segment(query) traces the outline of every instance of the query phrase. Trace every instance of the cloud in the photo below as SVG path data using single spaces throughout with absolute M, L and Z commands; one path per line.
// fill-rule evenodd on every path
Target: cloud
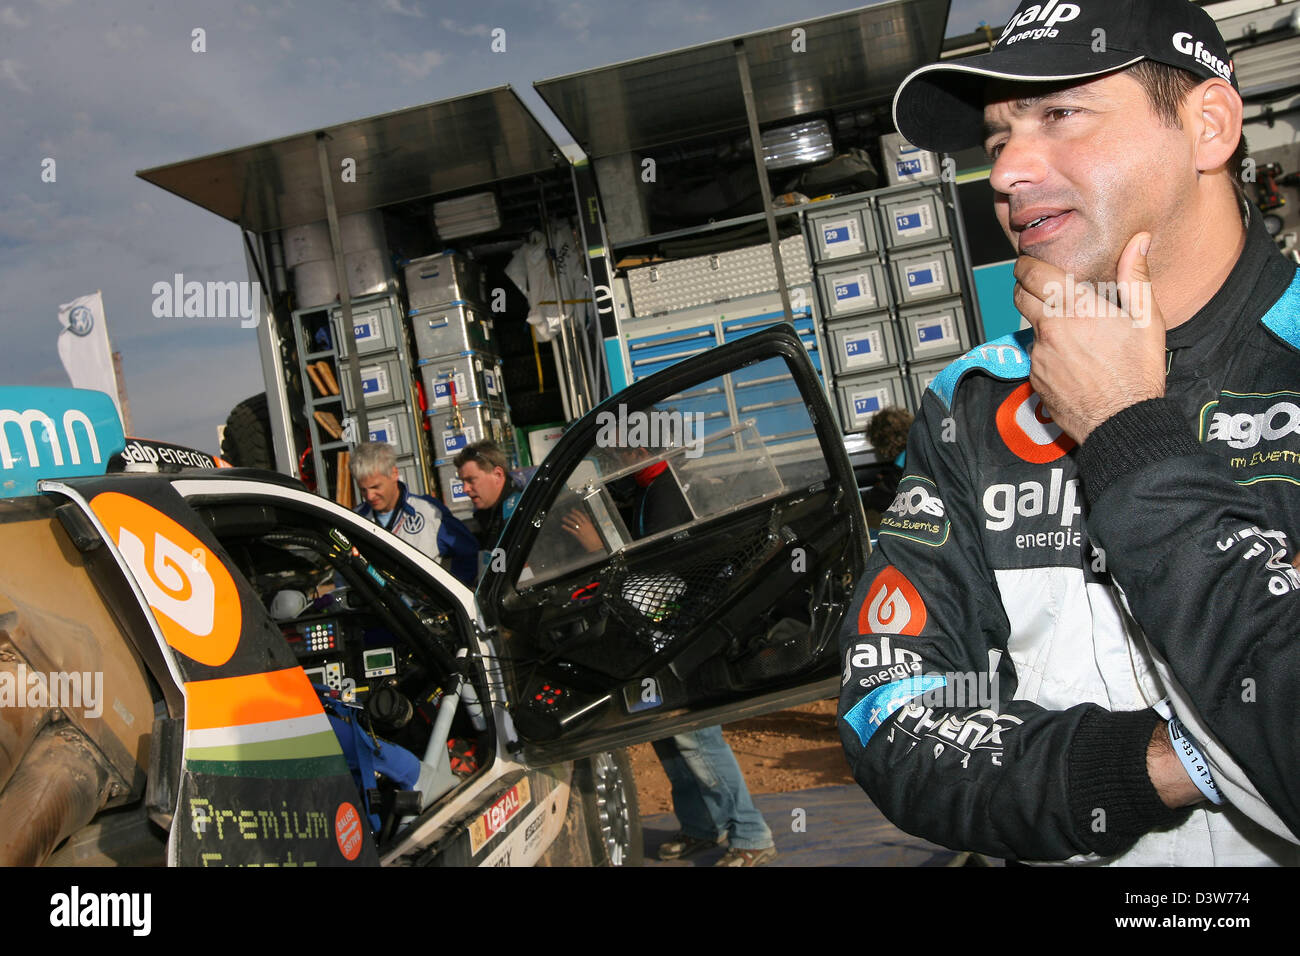
M 30 89 L 19 75 L 20 64 L 13 59 L 0 59 L 0 77 L 19 92 L 31 94 Z
M 381 7 L 385 11 L 405 16 L 414 17 L 424 17 L 423 11 L 416 6 L 408 7 L 404 6 L 401 0 L 382 0 Z
M 449 18 L 442 18 L 440 21 L 440 26 L 443 30 L 465 36 L 479 36 L 486 37 L 490 35 L 492 28 L 485 24 L 475 24 L 472 26 L 462 26 Z
M 28 19 L 15 11 L 13 7 L 5 7 L 0 12 L 0 24 L 10 28 L 21 29 L 26 27 L 30 23 Z
M 426 50 L 419 53 L 406 54 L 386 53 L 385 58 L 408 80 L 426 79 L 430 73 L 444 62 L 445 58 L 444 54 L 434 50 Z
M 280 36 L 278 39 L 278 46 L 283 50 L 287 52 L 291 51 L 293 47 L 291 38 L 286 36 Z
M 149 35 L 147 30 L 139 24 L 129 24 L 119 26 L 115 25 L 104 33 L 104 40 L 111 47 L 115 49 L 124 49 L 133 44 L 138 45 L 139 41 L 144 41 Z

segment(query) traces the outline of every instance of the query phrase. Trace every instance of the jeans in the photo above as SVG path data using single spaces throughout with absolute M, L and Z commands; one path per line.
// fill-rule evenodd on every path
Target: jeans
M 653 742 L 653 746 L 671 783 L 674 811 L 685 834 L 700 839 L 719 839 L 726 834 L 732 847 L 740 849 L 761 849 L 774 845 L 771 832 L 752 800 L 737 762 L 719 727 L 715 726 Z

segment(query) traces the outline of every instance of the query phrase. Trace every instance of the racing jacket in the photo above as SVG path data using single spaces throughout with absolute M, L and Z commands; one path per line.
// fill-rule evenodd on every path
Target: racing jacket
M 1300 529 L 1300 280 L 1253 215 L 1243 253 L 1221 290 L 1192 319 L 1168 333 L 1167 397 L 1127 409 L 1098 427 L 1081 449 L 1052 422 L 1028 381 L 1032 332 L 1024 331 L 973 350 L 941 372 L 925 395 L 908 442 L 907 468 L 842 631 L 841 738 L 855 777 L 879 808 L 900 828 L 946 846 L 1020 860 L 1182 865 L 1299 863 L 1300 763 L 1291 693 L 1300 668 L 1300 577 L 1291 566 Z M 1168 697 L 1204 753 L 1227 803 L 1170 811 L 1159 799 L 1146 773 L 1146 751 L 1159 717 L 1150 707 Z
M 399 482 L 400 496 L 385 528 L 404 540 L 423 553 L 436 559 L 456 577 L 472 589 L 475 585 L 478 565 L 478 548 L 474 535 L 443 503 L 429 496 L 410 494 L 404 482 Z M 364 518 L 378 522 L 377 516 L 369 503 L 364 503 L 355 509 L 356 513 Z

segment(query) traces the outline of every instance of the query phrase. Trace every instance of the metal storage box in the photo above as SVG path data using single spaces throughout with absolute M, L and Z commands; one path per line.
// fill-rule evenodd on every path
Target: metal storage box
M 445 252 L 411 260 L 405 266 L 404 271 L 409 307 L 412 313 L 459 302 L 481 303 L 485 296 L 480 268 L 476 262 L 459 253 Z
M 353 326 L 359 354 L 363 355 L 397 348 L 399 343 L 398 334 L 397 315 L 388 300 L 372 304 L 354 305 L 352 312 Z M 350 354 L 351 340 L 344 332 L 341 307 L 335 307 L 330 314 L 333 338 L 339 355 L 345 357 Z
M 495 195 L 491 192 L 481 192 L 433 203 L 434 227 L 441 238 L 448 239 L 487 232 L 499 228 L 501 223 L 499 208 Z
M 919 411 L 923 395 L 937 376 L 951 363 L 952 359 L 944 359 L 936 362 L 929 362 L 911 367 L 909 377 L 912 387 L 915 404 L 911 406 L 913 411 Z
M 423 360 L 419 364 L 419 372 L 424 386 L 425 398 L 429 408 L 445 408 L 451 405 L 453 393 L 457 402 L 482 400 L 504 402 L 500 358 L 486 353 L 470 351 L 458 354 Z
M 410 384 L 405 375 L 399 358 L 395 354 L 368 360 L 362 357 L 360 369 L 362 392 L 367 409 L 376 406 L 407 402 L 410 394 Z M 342 391 L 345 408 L 351 411 L 357 407 L 352 391 L 351 376 L 345 368 L 340 368 L 338 378 Z
M 426 491 L 421 471 L 417 461 L 411 458 L 399 458 L 396 464 L 399 474 L 399 479 L 406 484 L 409 492 L 416 494 L 425 494 Z
M 960 300 L 903 311 L 898 318 L 907 359 L 913 362 L 924 362 L 937 358 L 959 354 L 968 348 L 963 305 Z
M 492 337 L 491 319 L 489 314 L 475 307 L 461 304 L 417 312 L 409 318 L 418 358 L 425 359 L 471 351 L 495 352 L 495 343 Z
M 924 300 L 956 295 L 959 291 L 954 255 L 950 247 L 944 246 L 913 253 L 893 259 L 891 264 L 897 285 L 900 307 Z
M 937 155 L 914 146 L 897 133 L 882 135 L 880 139 L 881 152 L 887 178 L 891 185 L 931 178 L 936 178 L 939 174 L 939 164 Z
M 843 267 L 818 275 L 828 313 L 827 320 L 858 313 L 878 311 L 889 308 L 890 299 L 888 286 L 883 267 L 876 262 L 864 262 L 851 267 Z
M 464 484 L 458 476 L 458 471 L 454 465 L 449 463 L 436 464 L 440 497 L 453 513 L 459 516 L 464 516 L 472 514 L 474 507 L 465 490 Z
M 775 290 L 778 286 L 769 243 L 719 253 L 659 263 L 627 270 L 634 315 L 643 316 L 686 309 Z M 805 242 L 800 234 L 779 241 L 779 245 L 787 286 L 806 284 L 812 280 Z
M 411 412 L 403 405 L 368 410 L 367 422 L 370 441 L 392 444 L 398 457 L 416 456 L 419 450 L 413 425 Z
M 903 380 L 895 368 L 874 374 L 848 377 L 836 382 L 836 391 L 839 401 L 844 431 L 851 432 L 863 430 L 874 415 L 887 406 L 907 407 L 907 400 Z
M 466 446 L 478 441 L 489 439 L 502 446 L 513 440 L 507 412 L 503 404 L 478 401 L 460 403 L 456 409 L 429 411 L 426 416 L 429 421 L 435 460 L 450 459 Z M 455 422 L 457 411 L 460 419 L 459 424 Z
M 809 230 L 812 238 L 814 260 L 819 263 L 839 259 L 875 253 L 879 248 L 874 226 L 874 219 L 867 201 L 858 204 L 845 206 L 808 215 Z
M 888 198 L 882 197 L 879 201 L 886 245 L 891 250 L 938 241 L 950 236 L 945 206 L 940 195 L 932 189 Z
M 885 314 L 859 318 L 826 327 L 834 370 L 838 375 L 855 374 L 869 370 L 895 365 L 900 362 L 889 315 Z

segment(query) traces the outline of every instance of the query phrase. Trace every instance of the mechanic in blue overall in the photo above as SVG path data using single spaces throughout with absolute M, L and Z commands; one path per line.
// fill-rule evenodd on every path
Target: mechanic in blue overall
M 465 493 L 474 506 L 473 516 L 468 525 L 478 541 L 480 572 L 490 562 L 492 553 L 506 524 L 518 503 L 530 474 L 519 470 L 510 470 L 504 453 L 493 441 L 485 440 L 468 445 L 455 456 L 453 463 L 464 486 Z
M 366 442 L 358 445 L 351 455 L 351 472 L 366 502 L 355 510 L 362 517 L 373 521 L 434 559 L 462 582 L 473 587 L 477 572 L 477 551 L 474 536 L 450 511 L 443 503 L 429 496 L 411 494 L 404 482 L 400 481 L 394 448 L 383 442 Z
M 728 852 L 713 865 L 733 867 L 764 865 L 777 855 L 770 829 L 751 798 L 740 767 L 719 726 L 711 726 L 651 743 L 670 781 L 674 811 L 682 829 L 659 846 L 659 858 L 665 860 L 684 858 L 728 842 Z M 634 473 L 629 530 L 636 539 L 690 523 L 693 515 L 666 461 L 658 461 Z M 585 515 L 575 511 L 566 517 L 566 529 L 581 541 L 593 532 Z M 622 450 L 627 456 L 646 457 L 646 449 L 635 448 Z

